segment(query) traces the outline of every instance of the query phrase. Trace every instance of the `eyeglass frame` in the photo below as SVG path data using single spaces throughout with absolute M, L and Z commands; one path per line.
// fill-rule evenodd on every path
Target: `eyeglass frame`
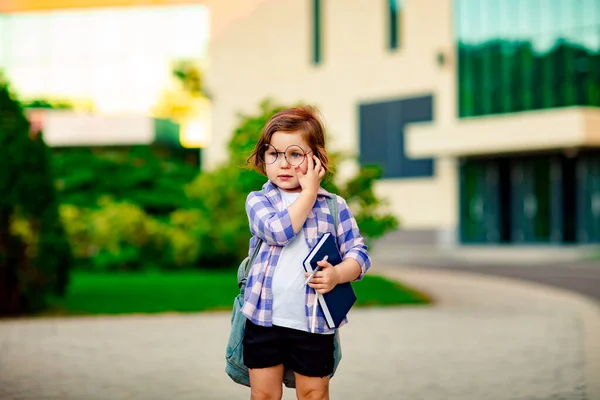
M 288 164 L 296 167 L 302 165 L 306 159 L 306 156 L 314 152 L 311 150 L 307 152 L 300 146 L 298 145 L 291 145 L 286 148 L 283 152 L 279 152 L 275 147 L 269 143 L 266 143 L 264 146 L 265 148 L 272 147 L 275 151 L 276 156 L 274 161 L 270 163 L 267 163 L 263 158 L 262 162 L 266 165 L 272 165 L 276 163 L 276 162 L 280 160 L 279 155 L 279 154 L 283 154 L 283 156 L 285 160 Z M 299 164 L 295 165 L 291 163 L 287 160 L 287 156 L 285 154 L 290 147 L 298 147 L 304 154 L 303 160 Z

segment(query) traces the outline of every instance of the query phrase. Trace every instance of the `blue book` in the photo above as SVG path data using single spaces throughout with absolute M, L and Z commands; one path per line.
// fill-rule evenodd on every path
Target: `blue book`
M 318 296 L 319 304 L 322 310 L 329 328 L 338 328 L 357 299 L 356 295 L 350 282 L 346 282 L 337 285 L 329 292 Z M 334 266 L 334 267 L 343 261 L 338 249 L 335 238 L 331 233 L 327 232 L 322 236 L 317 244 L 313 247 L 304 261 L 304 267 L 307 272 L 311 273 L 317 268 L 321 269 L 316 262 L 323 260 L 326 255 L 328 257 L 327 261 Z

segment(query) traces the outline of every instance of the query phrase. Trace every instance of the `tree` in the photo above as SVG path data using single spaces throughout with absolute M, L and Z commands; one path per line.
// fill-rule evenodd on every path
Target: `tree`
M 58 203 L 50 166 L 50 154 L 40 132 L 31 132 L 30 125 L 23 112 L 22 106 L 12 93 L 7 82 L 0 76 L 0 314 L 16 314 L 35 311 L 44 307 L 48 298 L 52 294 L 64 295 L 68 282 L 68 274 L 72 261 L 69 245 L 58 212 Z
M 180 125 L 180 140 L 184 147 L 203 147 L 209 140 L 211 105 L 209 96 L 205 89 L 204 77 L 200 62 L 192 60 L 180 60 L 173 63 L 171 85 L 163 91 L 152 111 L 154 117 L 170 120 Z
M 173 78 L 171 86 L 163 91 L 157 103 L 153 109 L 153 113 L 154 117 L 169 119 L 178 123 L 184 125 L 202 113 L 209 105 L 209 97 L 205 90 L 204 77 L 201 67 L 197 62 L 190 60 L 180 60 L 173 63 L 171 74 Z

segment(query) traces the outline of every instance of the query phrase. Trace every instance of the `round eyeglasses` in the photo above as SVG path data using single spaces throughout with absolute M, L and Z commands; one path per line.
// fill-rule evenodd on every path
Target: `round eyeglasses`
M 279 155 L 282 154 L 289 165 L 298 166 L 302 164 L 305 159 L 306 155 L 310 154 L 312 151 L 305 152 L 301 147 L 296 145 L 292 145 L 286 148 L 285 152 L 278 152 L 275 147 L 269 144 L 265 144 L 263 151 L 259 155 L 260 161 L 268 165 L 275 163 L 278 159 Z

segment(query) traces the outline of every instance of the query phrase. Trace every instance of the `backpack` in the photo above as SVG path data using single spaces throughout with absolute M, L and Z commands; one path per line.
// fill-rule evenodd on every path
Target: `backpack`
M 231 328 L 226 349 L 226 365 L 225 370 L 229 377 L 235 382 L 242 385 L 250 387 L 250 383 L 248 369 L 244 364 L 243 355 L 243 340 L 245 329 L 246 318 L 241 312 L 244 300 L 245 287 L 250 268 L 252 266 L 263 241 L 259 239 L 251 257 L 246 257 L 239 266 L 237 275 L 240 292 L 234 300 L 233 309 L 231 320 Z M 334 365 L 333 372 L 329 377 L 333 377 L 342 357 L 339 330 L 336 329 L 334 336 Z M 334 222 L 334 226 L 336 230 L 339 223 L 339 219 L 337 203 L 337 199 L 335 198 L 327 198 L 327 203 Z M 289 388 L 296 388 L 294 372 L 286 367 L 284 371 L 283 383 Z

